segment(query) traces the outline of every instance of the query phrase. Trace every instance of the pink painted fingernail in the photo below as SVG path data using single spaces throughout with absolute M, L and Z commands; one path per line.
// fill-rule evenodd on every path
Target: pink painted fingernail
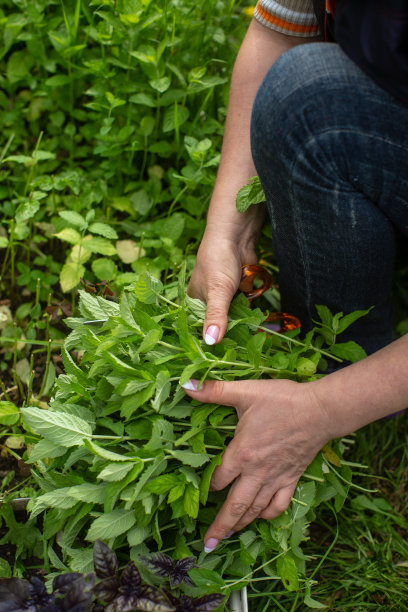
M 228 531 L 226 535 L 225 534 L 224 539 L 226 539 L 232 536 L 234 532 L 235 531 L 231 530 L 229 531 Z
M 184 389 L 193 391 L 197 391 L 198 383 L 199 381 L 197 380 L 191 379 L 182 385 L 180 386 Z
M 206 331 L 204 339 L 207 345 L 211 345 L 215 344 L 218 339 L 219 335 L 219 330 L 218 326 L 214 325 L 210 325 Z
M 204 550 L 206 553 L 210 553 L 211 552 L 215 549 L 219 542 L 218 539 L 214 538 L 209 538 L 205 543 Z

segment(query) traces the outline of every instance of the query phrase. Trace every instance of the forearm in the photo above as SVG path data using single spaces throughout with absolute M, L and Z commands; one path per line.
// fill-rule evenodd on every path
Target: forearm
M 365 359 L 360 361 L 310 384 L 313 388 L 315 396 L 327 417 L 327 422 L 332 438 L 346 435 L 360 428 L 369 423 L 404 409 L 408 407 L 408 334 Z
M 221 227 L 224 236 L 246 238 L 251 241 L 263 222 L 263 214 L 259 207 L 252 207 L 245 213 L 238 213 L 235 204 L 236 195 L 239 189 L 246 184 L 248 179 L 256 174 L 252 159 L 250 145 L 250 121 L 253 102 L 259 87 L 267 71 L 281 54 L 296 44 L 304 43 L 305 39 L 287 36 L 270 30 L 253 20 L 240 49 L 233 71 L 227 117 L 219 170 L 208 214 L 207 227 L 219 232 Z

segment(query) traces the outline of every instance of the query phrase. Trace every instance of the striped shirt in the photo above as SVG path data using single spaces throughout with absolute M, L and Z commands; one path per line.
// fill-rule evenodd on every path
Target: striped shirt
M 320 34 L 320 30 L 314 9 L 313 0 L 259 0 L 254 11 L 254 18 L 263 25 L 284 34 L 307 38 L 316 36 Z

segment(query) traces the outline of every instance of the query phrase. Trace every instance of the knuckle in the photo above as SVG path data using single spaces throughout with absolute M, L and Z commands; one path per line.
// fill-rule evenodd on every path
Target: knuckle
M 285 500 L 280 500 L 275 502 L 274 503 L 274 509 L 276 514 L 278 515 L 284 512 L 288 507 L 290 503 L 290 499 L 289 501 Z
M 229 507 L 230 514 L 234 516 L 242 516 L 248 509 L 248 508 L 247 504 L 239 502 L 232 502 Z
M 222 403 L 222 399 L 225 391 L 225 385 L 224 381 L 215 381 L 213 384 L 212 393 L 213 403 L 221 404 Z
M 258 454 L 257 449 L 251 446 L 246 446 L 240 450 L 240 457 L 242 462 L 245 463 L 256 463 L 258 458 Z
M 253 505 L 248 509 L 247 514 L 248 514 L 252 517 L 256 517 L 260 515 L 264 509 L 264 508 L 258 505 Z

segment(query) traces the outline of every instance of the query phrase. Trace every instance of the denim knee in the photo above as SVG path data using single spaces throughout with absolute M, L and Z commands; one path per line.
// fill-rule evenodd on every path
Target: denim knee
M 344 109 L 355 103 L 354 92 L 357 84 L 360 92 L 365 89 L 371 95 L 371 82 L 337 45 L 325 43 L 309 43 L 294 47 L 283 54 L 274 64 L 265 77 L 258 91 L 253 105 L 251 125 L 251 143 L 253 159 L 256 167 L 265 160 L 265 154 L 272 163 L 286 152 L 296 154 L 305 143 L 316 134 L 330 128 L 342 121 L 338 113 L 334 116 L 333 110 L 340 95 Z M 343 122 L 347 126 L 347 113 Z

